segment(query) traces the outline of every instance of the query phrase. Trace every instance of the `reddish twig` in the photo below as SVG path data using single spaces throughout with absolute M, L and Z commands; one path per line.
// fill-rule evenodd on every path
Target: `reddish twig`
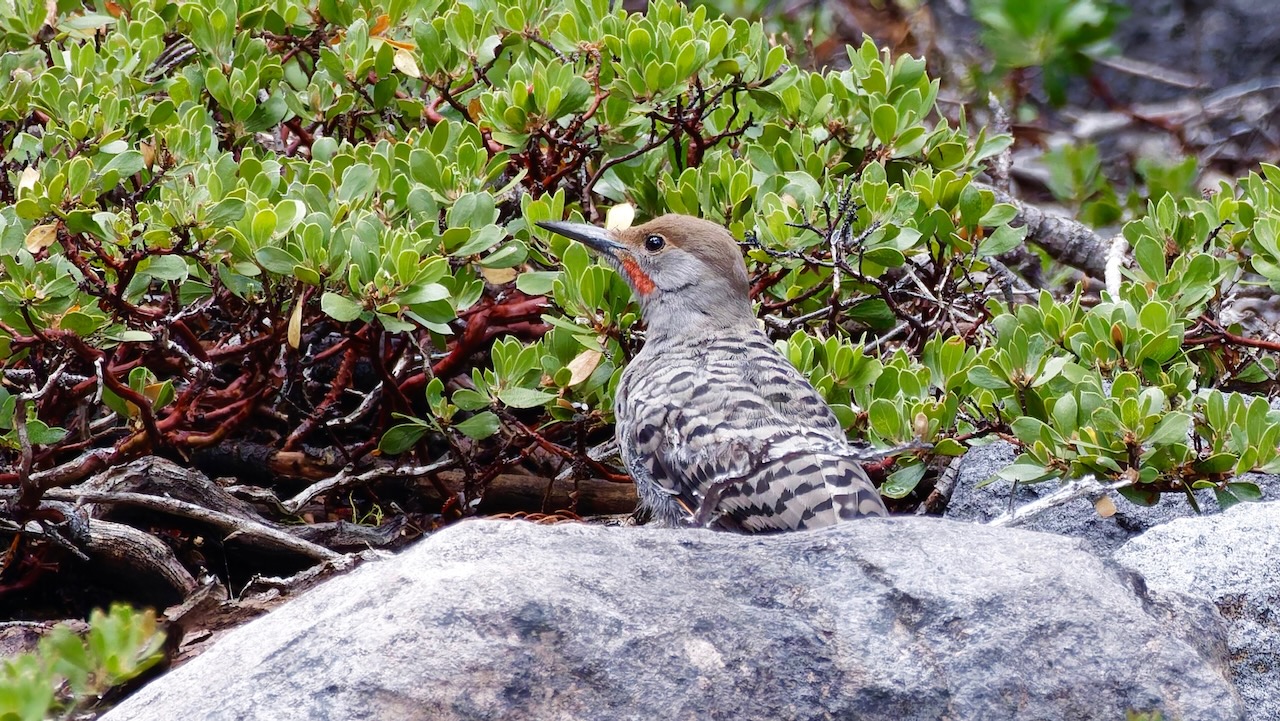
M 357 357 L 357 345 L 349 344 L 333 380 L 329 390 L 317 406 L 297 427 L 288 437 L 282 450 L 287 451 L 295 451 L 301 440 L 314 430 L 316 425 L 350 385 L 353 371 Z
M 1183 344 L 1187 346 L 1206 345 L 1226 343 L 1248 347 L 1274 351 L 1280 351 L 1280 342 L 1270 341 L 1238 335 L 1224 329 L 1202 336 L 1184 338 Z

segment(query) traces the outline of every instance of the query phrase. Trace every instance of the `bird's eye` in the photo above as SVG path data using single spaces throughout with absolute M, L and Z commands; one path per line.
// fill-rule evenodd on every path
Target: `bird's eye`
M 661 250 L 665 245 L 665 239 L 660 235 L 653 234 L 645 237 L 645 248 L 650 252 L 656 252 Z

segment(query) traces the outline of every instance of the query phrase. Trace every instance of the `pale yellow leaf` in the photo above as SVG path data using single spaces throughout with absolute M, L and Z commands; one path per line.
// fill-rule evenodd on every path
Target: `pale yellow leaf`
M 922 412 L 916 414 L 913 420 L 913 431 L 916 437 L 922 439 L 928 437 L 930 423 L 927 415 Z
M 500 285 L 508 283 L 516 279 L 518 273 L 516 269 L 512 268 L 482 268 L 481 272 L 486 281 L 495 285 Z
M 634 220 L 635 214 L 635 209 L 631 204 L 625 203 L 610 208 L 607 212 L 605 226 L 609 230 L 623 230 L 629 228 Z
M 1117 509 L 1113 500 L 1108 496 L 1101 496 L 1095 502 L 1095 509 L 1099 516 L 1105 518 L 1110 518 L 1116 513 Z
M 576 356 L 566 367 L 570 369 L 571 375 L 568 385 L 575 385 L 587 380 L 599 365 L 603 357 L 599 351 L 588 349 Z
M 287 341 L 290 347 L 297 349 L 300 344 L 302 321 L 302 315 L 303 305 L 300 301 L 295 303 L 288 323 L 287 332 Z
M 57 233 L 58 223 L 50 223 L 39 225 L 32 228 L 25 238 L 25 246 L 28 251 L 34 254 L 39 252 L 53 244 L 57 239 Z
M 34 166 L 29 166 L 24 169 L 20 175 L 18 186 L 19 193 L 25 190 L 29 190 L 34 188 L 36 182 L 39 178 L 40 173 Z
M 165 386 L 165 383 L 151 383 L 144 386 L 143 391 L 143 395 L 154 403 L 159 397 Z
M 421 72 L 412 53 L 402 48 L 397 48 L 394 54 L 393 61 L 395 68 L 405 75 L 416 79 L 421 77 Z

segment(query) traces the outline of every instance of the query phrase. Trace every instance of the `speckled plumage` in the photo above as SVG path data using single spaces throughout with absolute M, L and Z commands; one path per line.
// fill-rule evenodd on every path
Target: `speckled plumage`
M 671 525 L 706 525 L 750 531 L 791 530 L 824 526 L 861 515 L 884 515 L 879 495 L 854 457 L 834 414 L 803 377 L 772 346 L 760 330 L 746 329 L 695 342 L 648 345 L 625 370 L 616 399 L 617 437 L 628 469 L 636 481 L 642 502 L 660 523 Z
M 729 233 L 713 223 L 683 216 L 665 216 L 635 228 L 611 233 L 578 224 L 546 224 L 548 228 L 583 241 L 614 263 L 636 293 L 649 328 L 646 345 L 625 369 L 615 401 L 618 440 L 624 460 L 636 483 L 642 505 L 659 524 L 704 526 L 753 532 L 815 528 L 864 515 L 886 515 L 881 497 L 859 464 L 833 412 L 803 376 L 774 347 L 759 329 L 750 305 L 745 264 Z M 645 245 L 656 236 L 664 241 L 657 251 Z

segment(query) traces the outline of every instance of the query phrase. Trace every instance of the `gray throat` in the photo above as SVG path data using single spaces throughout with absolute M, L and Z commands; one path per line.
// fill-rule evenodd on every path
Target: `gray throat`
M 701 304 L 695 305 L 679 302 L 683 299 L 660 295 L 642 307 L 647 327 L 646 345 L 681 345 L 702 343 L 717 337 L 750 333 L 758 330 L 758 325 L 749 303 L 744 301 L 730 301 L 717 304 Z

